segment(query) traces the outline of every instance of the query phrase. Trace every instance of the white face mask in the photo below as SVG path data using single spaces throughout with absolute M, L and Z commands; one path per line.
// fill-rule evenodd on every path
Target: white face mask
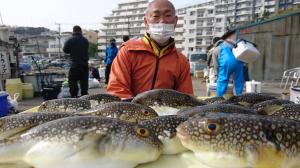
M 175 28 L 175 24 L 171 24 L 160 23 L 156 24 L 149 24 L 149 26 L 148 33 L 149 33 L 151 38 L 156 41 L 159 45 L 162 45 L 166 43 L 170 38 L 170 37 L 174 35 Z

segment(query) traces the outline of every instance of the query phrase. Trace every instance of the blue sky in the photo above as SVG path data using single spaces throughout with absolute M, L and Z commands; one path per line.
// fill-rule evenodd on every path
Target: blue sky
M 0 12 L 2 16 L 4 24 L 8 25 L 17 26 L 31 26 L 36 27 L 40 26 L 47 27 L 53 30 L 57 30 L 57 25 L 54 23 L 62 23 L 62 31 L 69 31 L 74 24 L 78 24 L 85 28 L 95 29 L 99 27 L 103 17 L 111 13 L 111 10 L 116 8 L 118 3 L 122 0 L 0 0 Z M 175 6 L 177 8 L 183 7 L 188 5 L 208 1 L 206 0 L 170 0 Z

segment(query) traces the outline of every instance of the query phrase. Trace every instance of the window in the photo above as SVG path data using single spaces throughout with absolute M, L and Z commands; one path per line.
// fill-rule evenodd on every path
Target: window
M 215 32 L 222 32 L 222 28 L 220 27 L 216 27 L 215 30 Z
M 190 29 L 189 32 L 191 34 L 195 33 L 195 29 Z
M 202 11 L 200 14 L 199 12 L 197 16 L 199 17 L 203 17 L 204 15 Z
M 216 18 L 216 21 L 217 23 L 222 22 L 222 18 Z
M 195 24 L 195 20 L 190 20 L 190 24 Z
M 201 30 L 197 30 L 197 35 L 203 35 L 203 31 Z
M 197 45 L 201 45 L 203 40 L 204 39 L 197 39 L 196 43 Z
M 204 21 L 203 23 L 203 21 L 198 21 L 197 25 L 199 26 L 203 26 Z
M 195 15 L 195 11 L 191 11 L 190 14 L 190 16 L 194 16 Z
M 193 47 L 189 47 L 189 51 L 193 51 L 194 48 Z
M 208 10 L 208 14 L 213 14 L 213 10 Z
M 193 43 L 194 41 L 193 37 L 192 39 L 191 37 L 189 40 L 189 43 Z

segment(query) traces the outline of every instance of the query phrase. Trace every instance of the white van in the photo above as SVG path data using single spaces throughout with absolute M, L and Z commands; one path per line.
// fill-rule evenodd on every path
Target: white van
M 207 53 L 203 51 L 199 52 L 194 52 L 190 54 L 189 53 L 189 57 L 188 60 L 189 58 L 190 68 L 190 72 L 191 74 L 195 74 L 195 71 L 202 70 L 207 67 Z

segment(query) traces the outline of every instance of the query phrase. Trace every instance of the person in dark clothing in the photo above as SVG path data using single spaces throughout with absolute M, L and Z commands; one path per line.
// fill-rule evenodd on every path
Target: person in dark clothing
M 80 26 L 74 26 L 73 28 L 73 32 L 72 37 L 65 42 L 63 49 L 64 52 L 70 54 L 71 61 L 71 65 L 68 78 L 69 82 L 70 93 L 73 98 L 77 97 L 79 88 L 78 87 L 78 81 L 80 81 L 81 96 L 83 95 L 87 95 L 88 93 L 88 83 L 89 71 L 88 62 L 89 58 L 88 53 L 89 43 L 87 39 L 82 35 L 82 31 Z
M 99 82 L 100 80 L 99 70 L 95 67 L 93 65 L 89 65 L 89 76 L 90 78 L 94 78 L 98 80 Z
M 118 51 L 118 48 L 116 47 L 116 43 L 115 39 L 111 39 L 110 42 L 110 46 L 106 48 L 106 53 L 105 62 L 106 66 L 105 73 L 105 84 L 108 84 L 110 72 L 111 70 L 111 66 L 113 62 L 113 61 L 117 55 Z

